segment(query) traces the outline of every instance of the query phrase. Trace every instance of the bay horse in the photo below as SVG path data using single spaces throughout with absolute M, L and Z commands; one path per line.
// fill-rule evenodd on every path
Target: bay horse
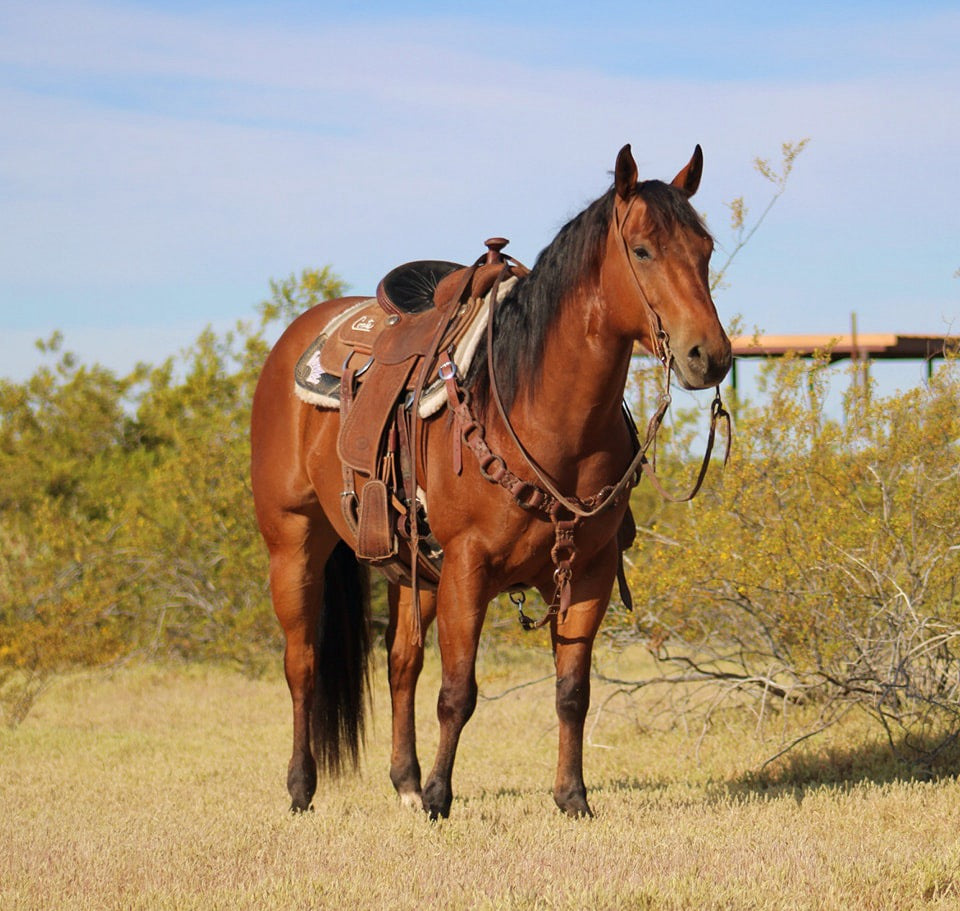
M 590 695 L 591 652 L 619 567 L 618 534 L 629 506 L 622 475 L 637 453 L 637 439 L 621 408 L 635 341 L 660 358 L 686 389 L 718 386 L 731 366 L 731 347 L 711 298 L 707 273 L 714 242 L 689 201 L 699 187 L 703 162 L 700 146 L 672 181 L 639 180 L 629 144 L 617 155 L 612 188 L 566 224 L 496 307 L 495 324 L 461 382 L 491 452 L 519 478 L 535 476 L 562 497 L 560 513 L 574 529 L 558 583 L 558 522 L 525 508 L 466 459 L 458 474 L 450 455 L 462 426 L 441 416 L 422 425 L 420 482 L 424 488 L 430 529 L 444 552 L 438 586 L 414 598 L 406 584 L 390 583 L 387 644 L 392 713 L 391 780 L 402 802 L 420 807 L 432 818 L 449 816 L 453 796 L 451 778 L 459 737 L 478 700 L 474 661 L 488 603 L 500 593 L 534 587 L 553 608 L 547 617 L 555 662 L 559 748 L 553 798 L 560 809 L 571 816 L 591 815 L 583 774 L 583 733 Z M 351 297 L 322 303 L 299 316 L 280 337 L 264 364 L 252 405 L 251 470 L 257 521 L 268 550 L 272 602 L 285 636 L 284 666 L 293 706 L 293 747 L 287 782 L 294 812 L 310 808 L 320 771 L 334 776 L 357 762 L 363 735 L 370 636 L 367 596 L 368 568 L 355 557 L 351 531 L 340 510 L 343 481 L 337 446 L 340 414 L 304 403 L 292 392 L 293 373 L 299 356 L 333 318 L 364 298 Z M 436 618 L 443 676 L 437 706 L 440 735 L 434 766 L 422 788 L 415 733 L 414 692 L 423 662 L 422 633 Z

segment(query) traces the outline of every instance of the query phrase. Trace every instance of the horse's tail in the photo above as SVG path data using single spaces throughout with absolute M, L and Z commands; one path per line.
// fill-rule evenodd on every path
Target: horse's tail
M 324 601 L 319 625 L 311 722 L 312 750 L 320 772 L 336 777 L 348 766 L 356 768 L 364 738 L 365 714 L 368 691 L 368 661 L 371 644 L 370 619 L 369 569 L 360 563 L 348 545 L 339 540 L 325 567 Z

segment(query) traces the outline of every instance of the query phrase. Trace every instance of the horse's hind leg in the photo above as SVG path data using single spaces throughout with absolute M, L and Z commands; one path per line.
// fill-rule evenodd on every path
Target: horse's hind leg
M 323 599 L 324 565 L 337 539 L 331 533 L 319 536 L 311 532 L 311 519 L 302 515 L 286 512 L 272 527 L 267 541 L 270 557 L 270 584 L 274 609 L 285 636 L 284 669 L 292 701 L 293 719 L 293 749 L 288 768 L 287 788 L 291 798 L 291 810 L 298 812 L 309 808 L 317 786 L 317 767 L 311 749 L 310 717 L 314 694 L 316 651 L 320 612 Z
M 392 747 L 390 771 L 391 780 L 403 804 L 422 809 L 421 770 L 417 756 L 415 725 L 415 697 L 417 682 L 422 668 L 424 651 L 422 643 L 416 641 L 411 622 L 414 608 L 411 588 L 391 583 L 389 590 L 390 615 L 387 636 L 388 662 L 392 709 Z M 436 600 L 434 592 L 420 591 L 421 628 L 424 634 L 435 615 Z

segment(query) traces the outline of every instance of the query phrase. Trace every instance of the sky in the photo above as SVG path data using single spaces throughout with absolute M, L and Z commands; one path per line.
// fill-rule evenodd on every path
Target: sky
M 733 247 L 727 203 L 743 195 L 752 217 L 760 214 L 774 191 L 752 166 L 758 156 L 777 166 L 782 142 L 810 138 L 780 198 L 755 236 L 734 261 L 716 301 L 722 319 L 773 333 L 845 333 L 855 311 L 860 332 L 941 333 L 960 327 L 960 6 L 952 2 L 766 2 L 416 3 L 238 2 L 6 0 L 0 5 L 0 375 L 20 381 L 45 361 L 32 342 L 60 329 L 67 349 L 119 372 L 178 353 L 209 324 L 219 331 L 252 316 L 272 280 L 328 264 L 356 294 L 370 293 L 390 268 L 412 259 L 474 260 L 492 234 L 511 238 L 508 252 L 530 265 L 565 222 L 608 188 L 618 149 L 630 142 L 642 176 L 670 180 L 700 143 L 706 156 L 703 183 L 694 201 L 716 237 L 718 264 Z

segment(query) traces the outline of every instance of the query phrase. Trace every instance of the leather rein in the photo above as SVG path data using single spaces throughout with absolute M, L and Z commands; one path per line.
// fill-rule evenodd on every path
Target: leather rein
M 690 492 L 676 497 L 663 487 L 647 454 L 652 447 L 672 399 L 670 391 L 674 357 L 659 316 L 650 303 L 633 266 L 614 200 L 615 223 L 638 294 L 647 314 L 654 353 L 664 366 L 664 388 L 659 397 L 658 405 L 648 423 L 644 440 L 640 443 L 628 406 L 623 402 L 623 412 L 637 447 L 633 458 L 619 480 L 585 499 L 565 496 L 520 440 L 503 404 L 496 378 L 493 352 L 495 312 L 500 282 L 510 274 L 510 264 L 507 260 L 490 293 L 490 312 L 487 325 L 487 364 L 491 396 L 509 436 L 542 487 L 524 481 L 508 470 L 503 459 L 492 452 L 485 442 L 483 428 L 470 411 L 468 394 L 457 384 L 456 369 L 450 360 L 441 365 L 440 375 L 447 385 L 449 403 L 456 425 L 454 461 L 459 471 L 461 443 L 473 451 L 487 480 L 504 487 L 522 508 L 541 512 L 555 524 L 555 541 L 551 554 L 555 569 L 556 592 L 547 613 L 537 622 L 525 616 L 522 610 L 522 591 L 517 598 L 511 591 L 511 599 L 518 606 L 520 621 L 525 629 L 541 628 L 554 616 L 564 617 L 571 601 L 572 566 L 577 552 L 574 537 L 576 527 L 582 519 L 594 517 L 618 502 L 623 493 L 637 484 L 642 470 L 662 497 L 671 502 L 688 502 L 699 492 L 706 476 L 713 450 L 718 422 L 726 422 L 725 465 L 729 457 L 731 442 L 730 415 L 723 406 L 718 385 L 711 406 L 711 418 L 706 449 L 697 478 Z M 618 574 L 622 598 L 630 605 L 620 555 L 621 564 Z M 573 518 L 562 517 L 564 512 Z
M 658 406 L 648 423 L 645 438 L 618 483 L 603 490 L 604 495 L 601 501 L 589 506 L 581 499 L 567 497 L 559 491 L 553 481 L 520 440 L 503 404 L 496 379 L 493 350 L 495 305 L 500 281 L 508 272 L 506 267 L 495 285 L 487 327 L 487 363 L 491 395 L 508 434 L 539 482 L 567 511 L 580 518 L 590 518 L 601 512 L 637 481 L 636 472 L 640 469 L 648 476 L 659 493 L 670 502 L 687 502 L 697 495 L 704 481 L 714 446 L 717 423 L 723 419 L 726 424 L 726 446 L 723 464 L 728 462 L 731 446 L 730 417 L 722 403 L 719 384 L 715 389 L 715 396 L 711 405 L 711 419 L 706 449 L 698 476 L 692 489 L 684 496 L 673 495 L 666 491 L 656 476 L 654 467 L 646 456 L 655 439 L 672 399 L 670 391 L 674 357 L 669 345 L 669 337 L 656 310 L 652 307 L 633 266 L 618 212 L 614 201 L 615 225 L 621 240 L 627 264 L 647 314 L 654 353 L 664 366 L 664 388 L 659 397 Z M 624 401 L 624 412 L 630 424 L 635 424 Z

